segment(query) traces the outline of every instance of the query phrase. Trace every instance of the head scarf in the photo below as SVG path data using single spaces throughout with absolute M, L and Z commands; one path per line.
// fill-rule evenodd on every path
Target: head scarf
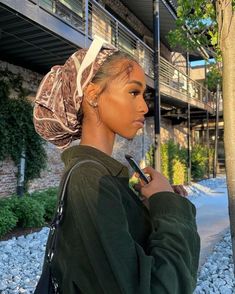
M 81 49 L 75 52 L 66 62 L 63 66 L 53 66 L 48 74 L 43 79 L 39 86 L 36 96 L 34 111 L 34 125 L 37 133 L 46 140 L 61 148 L 66 148 L 74 140 L 81 138 L 81 120 L 78 115 L 81 105 L 83 96 L 83 92 L 86 87 L 93 78 L 101 66 L 109 56 L 118 51 L 114 46 L 108 44 L 102 39 L 96 36 L 89 49 Z

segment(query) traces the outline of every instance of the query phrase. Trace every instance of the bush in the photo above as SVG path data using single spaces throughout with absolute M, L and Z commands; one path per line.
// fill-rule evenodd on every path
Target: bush
M 184 164 L 178 159 L 174 159 L 173 162 L 173 177 L 172 181 L 174 185 L 183 185 L 185 182 L 185 174 L 186 168 Z
M 191 157 L 192 169 L 192 173 L 191 171 L 192 177 L 195 181 L 196 180 L 202 179 L 206 174 L 207 170 L 208 160 L 207 152 L 207 148 L 198 144 L 194 146 L 193 145 Z
M 13 212 L 6 207 L 2 206 L 0 206 L 0 237 L 1 237 L 15 227 L 16 227 L 17 222 L 17 218 Z
M 187 148 L 182 147 L 178 144 L 174 144 L 173 140 L 169 140 L 169 141 L 161 145 L 161 156 L 162 172 L 168 179 L 172 184 L 182 184 L 186 181 L 187 177 L 188 152 Z M 194 180 L 198 180 L 203 178 L 206 174 L 209 168 L 213 168 L 213 149 L 210 149 L 209 152 L 210 163 L 208 167 L 208 153 L 207 148 L 201 145 L 197 144 L 192 147 L 191 158 L 191 164 L 192 166 L 191 175 Z
M 178 153 L 179 147 L 177 143 L 176 145 L 172 139 L 171 139 L 167 142 L 168 146 L 168 168 L 169 178 L 171 183 L 174 184 L 173 179 L 173 174 L 174 158 L 175 160 L 178 156 Z
M 9 232 L 15 227 L 40 227 L 46 224 L 44 223 L 52 221 L 56 209 L 57 197 L 57 188 L 50 188 L 41 192 L 33 192 L 32 195 L 27 193 L 20 197 L 16 195 L 12 195 L 11 197 L 2 199 L 0 201 L 0 237 Z
M 173 140 L 171 138 L 169 141 L 161 145 L 161 166 L 163 175 L 168 178 L 169 182 L 173 184 L 184 184 L 185 180 L 187 177 L 187 149 L 185 148 L 180 147 L 179 144 L 175 144 Z
M 168 145 L 169 144 L 165 143 L 161 145 L 161 170 L 164 176 L 169 179 L 169 164 L 168 149 Z
M 152 145 L 150 145 L 150 147 L 146 154 L 145 155 L 146 166 L 153 166 L 154 162 L 154 146 Z
M 19 198 L 18 197 L 18 201 L 16 201 L 14 211 L 15 214 L 18 219 L 18 221 L 17 225 L 21 227 L 39 227 L 44 225 L 45 224 L 44 217 L 45 211 L 44 206 L 30 196 L 24 196 Z
M 35 192 L 31 194 L 32 197 L 42 205 L 43 205 L 45 211 L 44 216 L 45 221 L 49 222 L 50 221 L 51 221 L 55 213 L 57 201 L 57 189 L 53 188 L 49 188 L 49 189 L 39 192 Z

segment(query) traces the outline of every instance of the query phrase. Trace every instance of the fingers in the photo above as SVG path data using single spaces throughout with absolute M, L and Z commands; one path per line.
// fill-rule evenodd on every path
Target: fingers
M 141 192 L 140 191 L 142 187 L 141 183 L 138 183 L 134 185 L 133 187 L 137 192 Z
M 155 179 L 157 176 L 158 172 L 154 169 L 153 168 L 148 166 L 149 167 L 145 167 L 143 170 L 144 173 L 149 175 L 150 177 L 150 179 Z
M 184 197 L 187 197 L 188 195 L 188 194 L 186 190 L 183 186 L 184 185 L 172 185 L 172 187 L 175 193 L 176 193 Z
M 149 183 L 147 184 L 141 179 L 138 173 L 134 173 L 134 177 L 138 178 L 138 184 L 133 188 L 136 190 L 142 195 L 147 198 L 151 197 L 154 193 L 165 191 L 174 192 L 184 197 L 185 197 L 189 196 L 186 190 L 183 186 L 184 185 L 171 185 L 166 177 L 162 174 L 158 172 L 154 169 L 153 168 L 148 166 L 143 169 L 143 172 L 148 175 L 149 175 Z
M 147 184 L 140 176 L 139 173 L 135 172 L 132 177 L 134 177 L 138 179 L 139 183 L 143 184 L 141 185 L 143 186 Z M 151 177 L 146 175 L 146 176 L 148 180 L 149 183 L 151 181 Z

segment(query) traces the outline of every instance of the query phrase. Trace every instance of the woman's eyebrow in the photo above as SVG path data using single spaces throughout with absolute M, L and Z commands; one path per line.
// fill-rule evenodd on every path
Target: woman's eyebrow
M 128 81 L 128 84 L 132 84 L 133 83 L 138 85 L 143 88 L 144 86 L 140 81 L 136 80 L 135 80 Z

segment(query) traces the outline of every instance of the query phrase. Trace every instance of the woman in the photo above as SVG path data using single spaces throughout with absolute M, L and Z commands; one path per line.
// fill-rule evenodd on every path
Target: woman
M 70 294 L 81 293 L 89 294 L 152 293 L 192 293 L 195 287 L 199 253 L 199 238 L 196 230 L 194 206 L 186 199 L 175 193 L 166 178 L 150 167 L 143 169 L 151 178 L 149 184 L 140 183 L 140 193 L 148 203 L 148 209 L 136 196 L 128 186 L 129 177 L 127 168 L 111 157 L 116 134 L 131 140 L 144 124 L 144 116 L 148 110 L 144 97 L 146 85 L 144 71 L 135 60 L 114 48 L 102 46 L 102 41 L 98 39 L 93 42 L 89 50 L 79 50 L 70 57 L 63 67 L 55 66 L 41 83 L 36 99 L 34 118 L 36 130 L 44 138 L 62 148 L 66 148 L 62 155 L 67 171 L 78 162 L 82 163 L 73 171 L 67 186 L 64 216 L 59 228 L 57 244 L 52 264 L 52 272 L 59 286 L 60 293 Z M 67 148 L 73 140 L 81 138 L 80 144 Z M 92 160 L 84 164 L 83 160 Z

